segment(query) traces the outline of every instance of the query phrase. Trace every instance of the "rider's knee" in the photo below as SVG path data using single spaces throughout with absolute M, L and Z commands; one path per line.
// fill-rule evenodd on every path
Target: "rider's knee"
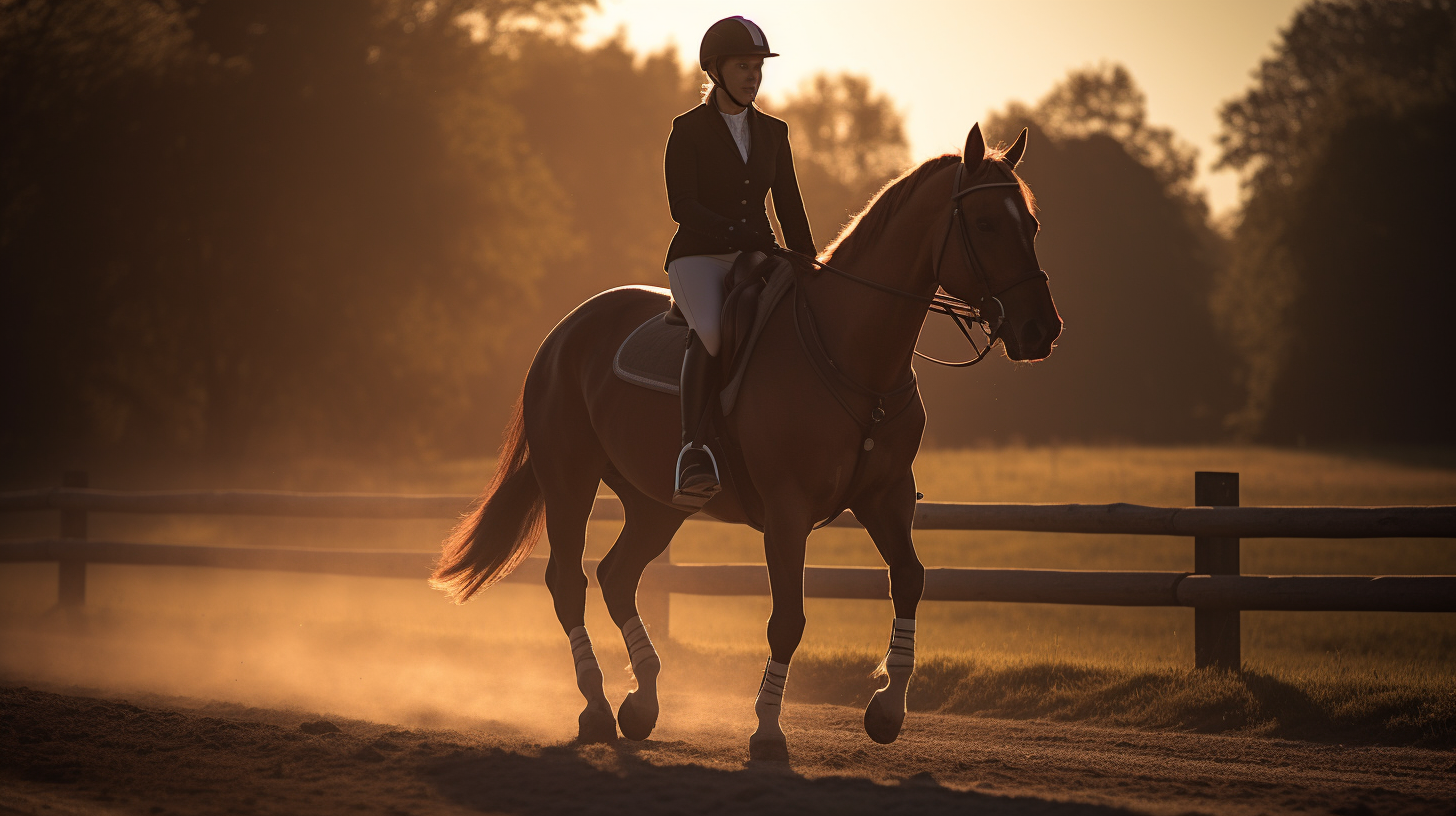
M 710 356 L 717 357 L 721 348 L 722 336 L 718 326 L 714 325 L 712 326 L 700 326 L 695 330 L 704 347 Z

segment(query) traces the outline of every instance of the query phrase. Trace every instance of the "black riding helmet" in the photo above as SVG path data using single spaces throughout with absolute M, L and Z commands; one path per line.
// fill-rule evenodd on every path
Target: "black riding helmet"
M 730 56 L 758 56 L 766 58 L 780 56 L 771 50 L 763 31 L 753 22 L 741 16 L 734 16 L 719 20 L 709 27 L 702 40 L 700 47 L 700 67 L 711 76 L 716 69 L 718 60 Z M 725 89 L 729 96 L 736 104 L 745 105 Z M 714 77 L 715 84 L 719 78 Z

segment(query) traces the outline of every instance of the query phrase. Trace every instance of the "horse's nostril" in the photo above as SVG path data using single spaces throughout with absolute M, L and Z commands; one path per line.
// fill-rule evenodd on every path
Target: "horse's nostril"
M 1023 348 L 1030 350 L 1038 348 L 1045 338 L 1045 332 L 1038 320 L 1029 320 L 1023 326 L 1020 336 Z

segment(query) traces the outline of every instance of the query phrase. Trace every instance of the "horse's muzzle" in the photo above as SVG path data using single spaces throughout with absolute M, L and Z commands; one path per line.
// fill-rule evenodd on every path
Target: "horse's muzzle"
M 1037 318 L 1033 318 L 1007 327 L 1011 330 L 1003 332 L 1003 340 L 1008 358 L 1017 361 L 1035 361 L 1043 359 L 1050 355 L 1054 342 L 1061 332 L 1062 324 L 1059 319 L 1053 323 Z

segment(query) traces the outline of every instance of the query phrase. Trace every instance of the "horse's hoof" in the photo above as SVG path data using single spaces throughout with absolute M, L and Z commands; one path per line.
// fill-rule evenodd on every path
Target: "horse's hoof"
M 761 735 L 756 733 L 749 740 L 749 757 L 751 761 L 785 762 L 789 761 L 786 739 L 781 735 Z
M 896 740 L 903 724 L 904 718 L 903 711 L 897 717 L 892 715 L 886 708 L 879 693 L 876 693 L 866 707 L 863 720 L 865 731 L 872 740 L 880 744 L 890 744 Z
M 647 707 L 634 702 L 637 692 L 627 694 L 617 713 L 617 722 L 624 737 L 637 741 L 646 740 L 651 734 L 657 721 L 658 713 L 655 707 L 650 711 L 643 710 Z
M 577 742 L 584 744 L 616 742 L 617 737 L 617 725 L 609 707 L 594 707 L 590 706 L 579 715 L 579 729 Z

